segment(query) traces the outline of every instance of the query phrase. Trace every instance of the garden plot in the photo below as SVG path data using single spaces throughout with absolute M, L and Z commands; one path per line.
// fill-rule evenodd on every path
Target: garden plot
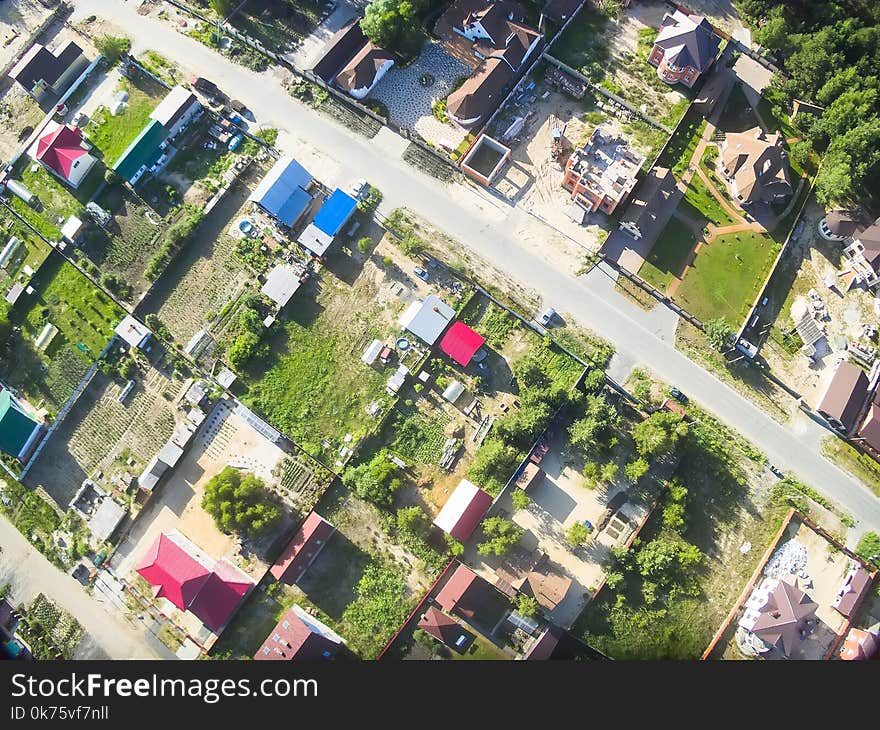
M 235 254 L 236 241 L 228 232 L 228 228 L 242 209 L 247 206 L 247 198 L 258 175 L 251 171 L 246 178 L 237 181 L 223 199 L 200 224 L 198 230 L 157 281 L 141 308 L 144 313 L 156 313 L 179 343 L 184 344 L 200 329 L 208 329 L 211 322 L 243 289 L 252 276 L 243 263 Z
M 283 441 L 272 441 L 255 428 L 237 409 L 234 401 L 220 400 L 210 413 L 184 455 L 168 476 L 161 489 L 146 506 L 113 557 L 112 565 L 117 575 L 127 579 L 148 548 L 160 533 L 178 530 L 213 558 L 227 557 L 258 582 L 269 567 L 261 551 L 280 536 L 280 531 L 289 528 L 289 519 L 282 520 L 277 530 L 259 541 L 259 545 L 245 544 L 236 536 L 222 532 L 201 505 L 206 485 L 210 479 L 231 464 L 244 469 L 265 481 L 268 486 L 277 487 L 276 469 L 289 455 Z
M 551 55 L 585 74 L 588 78 L 624 99 L 644 113 L 670 128 L 674 127 L 684 114 L 693 94 L 682 85 L 670 86 L 658 78 L 656 70 L 647 60 L 663 16 L 670 8 L 665 3 L 635 4 L 625 9 L 619 22 L 613 23 L 599 12 L 588 7 L 583 8 L 574 21 L 551 49 Z
M 11 62 L 27 50 L 25 45 L 30 34 L 36 30 L 50 15 L 51 10 L 35 0 L 28 2 L 4 3 L 0 6 L 0 38 L 4 39 L 0 47 L 0 67 Z
M 17 152 L 28 136 L 44 117 L 44 113 L 33 99 L 18 84 L 12 84 L 0 97 L 0 157 L 5 160 L 9 159 Z
M 53 436 L 28 475 L 27 483 L 43 487 L 60 504 L 67 505 L 84 479 L 89 477 L 105 488 L 114 490 L 112 479 L 115 474 L 125 471 L 136 477 L 170 437 L 175 427 L 175 402 L 182 394 L 183 381 L 151 368 L 134 376 L 135 388 L 122 404 L 117 399 L 126 382 L 98 373 Z
M 71 395 L 76 385 L 113 336 L 113 329 L 125 314 L 112 300 L 96 288 L 78 271 L 56 254 L 52 254 L 30 281 L 35 291 L 33 295 L 23 294 L 9 315 L 10 321 L 22 329 L 13 338 L 11 352 L 3 362 L 5 379 L 13 387 L 20 389 L 37 409 L 43 407 L 55 414 Z M 59 329 L 43 352 L 35 350 L 35 341 L 48 323 Z

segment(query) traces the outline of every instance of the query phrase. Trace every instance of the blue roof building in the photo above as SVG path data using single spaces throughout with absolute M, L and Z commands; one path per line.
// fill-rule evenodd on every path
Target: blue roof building
M 314 178 L 293 158 L 285 157 L 279 159 L 250 195 L 249 199 L 281 224 L 290 227 L 294 225 L 306 211 L 313 197 L 307 190 Z
M 311 223 L 298 238 L 298 242 L 318 257 L 323 255 L 346 223 L 350 220 L 357 207 L 357 202 L 352 196 L 337 188 L 324 203 Z

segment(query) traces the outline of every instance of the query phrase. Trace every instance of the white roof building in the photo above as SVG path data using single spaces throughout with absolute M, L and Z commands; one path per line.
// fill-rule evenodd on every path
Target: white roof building
M 115 334 L 128 344 L 130 347 L 137 348 L 143 347 L 152 334 L 150 330 L 131 315 L 127 315 L 114 330 Z
M 269 273 L 266 280 L 261 289 L 261 293 L 270 298 L 280 309 L 285 306 L 300 286 L 301 272 L 289 264 L 281 264 L 274 267 Z
M 410 332 L 429 345 L 433 345 L 453 319 L 455 315 L 454 309 L 444 302 L 434 294 L 427 296 L 423 302 L 415 301 L 404 311 L 399 320 L 399 325 Z
M 375 361 L 383 347 L 383 342 L 378 339 L 374 339 L 367 347 L 361 357 L 362 362 L 367 365 L 372 365 Z

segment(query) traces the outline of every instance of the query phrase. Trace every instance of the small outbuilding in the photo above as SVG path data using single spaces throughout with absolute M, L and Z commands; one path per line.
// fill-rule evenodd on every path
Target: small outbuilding
M 485 515 L 492 503 L 492 497 L 467 479 L 463 479 L 449 498 L 435 519 L 433 524 L 460 542 L 466 541 L 471 535 Z
M 440 349 L 463 367 L 467 367 L 485 342 L 485 338 L 463 322 L 457 321 L 447 331 L 440 343 Z
M 404 311 L 399 320 L 400 326 L 418 337 L 426 344 L 433 345 L 456 315 L 454 309 L 444 302 L 434 294 L 428 296 L 422 301 L 415 301 Z

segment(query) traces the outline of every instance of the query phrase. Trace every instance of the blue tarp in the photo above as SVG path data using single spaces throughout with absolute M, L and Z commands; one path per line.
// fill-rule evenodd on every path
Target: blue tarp
M 312 181 L 312 177 L 298 162 L 291 158 L 283 158 L 278 161 L 255 189 L 249 198 L 286 226 L 292 226 L 305 211 L 313 197 L 305 190 Z
M 330 237 L 335 237 L 344 224 L 349 220 L 357 205 L 357 201 L 338 187 L 325 202 L 313 220 L 313 225 Z

